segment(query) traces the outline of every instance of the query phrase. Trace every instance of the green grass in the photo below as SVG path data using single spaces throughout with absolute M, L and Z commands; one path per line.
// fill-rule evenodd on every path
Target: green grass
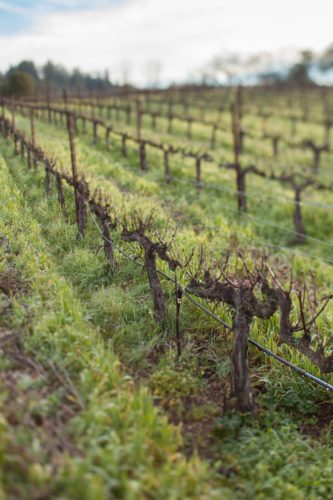
M 171 160 L 171 167 L 175 182 L 167 186 L 163 179 L 162 157 L 154 151 L 148 151 L 149 172 L 143 176 L 139 171 L 137 148 L 129 146 L 129 158 L 124 161 L 121 157 L 120 149 L 116 142 L 111 151 L 107 151 L 101 140 L 97 147 L 93 147 L 91 136 L 79 136 L 77 140 L 77 153 L 80 170 L 90 181 L 92 188 L 99 187 L 102 183 L 115 206 L 120 208 L 126 204 L 128 209 L 139 204 L 143 209 L 154 208 L 157 215 L 164 219 L 175 219 L 179 225 L 187 226 L 189 221 L 192 225 L 210 229 L 213 235 L 217 232 L 218 245 L 221 246 L 221 235 L 224 235 L 225 247 L 229 246 L 230 237 L 236 234 L 241 246 L 263 246 L 265 243 L 286 246 L 294 239 L 292 217 L 293 203 L 284 200 L 293 198 L 293 194 L 286 186 L 254 176 L 248 176 L 249 215 L 240 220 L 237 216 L 237 207 L 234 193 L 235 187 L 233 173 L 218 168 L 215 164 L 203 163 L 203 181 L 208 187 L 203 189 L 199 198 L 193 186 L 194 176 L 194 160 L 176 157 Z M 301 250 L 313 256 L 331 260 L 331 247 L 328 240 L 333 228 L 333 212 L 324 208 L 310 206 L 303 206 L 305 226 L 310 238 Z M 59 166 L 69 170 L 69 156 L 66 131 L 39 122 L 36 128 L 37 139 L 41 146 L 59 159 Z M 313 202 L 330 203 L 330 193 L 308 190 L 305 195 L 305 201 Z M 293 149 L 291 159 L 281 157 L 281 162 L 296 162 L 298 158 L 306 158 L 304 151 L 297 152 Z M 30 122 L 25 118 L 17 117 L 18 126 L 28 132 Z M 329 179 L 330 163 L 329 157 L 322 167 L 323 177 Z M 230 137 L 225 152 L 228 161 L 232 160 L 232 151 Z M 254 151 L 256 161 L 262 156 L 256 147 Z M 245 158 L 245 163 L 253 161 L 253 154 Z M 313 241 L 311 237 L 324 240 L 324 244 Z M 161 204 L 161 190 L 163 195 Z
M 11 179 L 5 161 L 1 159 L 1 178 L 2 186 L 0 232 L 9 242 L 11 254 L 1 253 L 2 261 L 11 264 L 13 260 L 18 273 L 29 286 L 29 291 L 22 301 L 16 302 L 10 324 L 24 333 L 23 338 L 23 349 L 43 365 L 51 361 L 66 370 L 84 402 L 84 407 L 69 423 L 71 438 L 79 450 L 76 456 L 60 455 L 57 469 L 54 475 L 38 452 L 38 440 L 25 429 L 25 441 L 21 443 L 22 429 L 18 432 L 2 417 L 1 451 L 2 489 L 10 496 L 13 489 L 17 497 L 26 498 L 46 485 L 50 486 L 52 496 L 71 498 L 107 498 L 111 496 L 126 498 L 178 498 L 195 497 L 200 498 L 211 490 L 207 481 L 211 475 L 206 466 L 195 458 L 188 462 L 177 451 L 181 442 L 178 432 L 168 424 L 165 417 L 159 415 L 147 390 L 143 387 L 135 386 L 132 379 L 125 373 L 108 343 L 103 341 L 98 329 L 89 320 L 89 313 L 76 294 L 70 281 L 59 273 L 58 265 L 49 251 L 49 242 L 43 238 L 42 229 Z M 28 463 L 24 474 L 16 485 L 18 468 L 15 450 L 33 445 L 37 449 L 32 451 L 32 463 Z M 83 257 L 78 252 L 72 256 L 74 265 Z M 48 216 L 61 217 L 50 208 Z M 73 244 L 75 240 L 75 228 L 72 229 Z M 16 160 L 13 165 L 20 166 Z
M 222 416 L 222 401 L 228 394 L 230 367 L 229 354 L 230 340 L 223 329 L 184 300 L 180 316 L 185 348 L 180 362 L 176 362 L 174 346 L 174 290 L 165 282 L 168 311 L 166 327 L 161 331 L 154 321 L 146 277 L 141 268 L 117 255 L 117 273 L 109 276 L 95 226 L 90 221 L 85 239 L 77 243 L 71 194 L 66 195 L 70 216 L 69 225 L 64 221 L 54 193 L 48 201 L 44 195 L 43 171 L 29 172 L 20 160 L 12 155 L 12 149 L 1 139 L 0 146 L 5 158 L 1 163 L 0 235 L 9 241 L 9 252 L 0 246 L 3 270 L 13 266 L 28 290 L 20 297 L 14 297 L 5 325 L 23 333 L 23 350 L 44 367 L 51 361 L 67 373 L 84 404 L 65 427 L 76 451 L 59 453 L 55 474 L 51 473 L 52 458 L 44 452 L 45 442 L 32 446 L 36 439 L 33 431 L 6 421 L 5 397 L 0 399 L 1 424 L 4 431 L 0 440 L 0 459 L 3 489 L 7 496 L 24 498 L 50 485 L 49 497 L 60 498 L 257 498 L 326 499 L 332 496 L 331 472 L 333 463 L 333 452 L 326 432 L 317 440 L 305 437 L 299 430 L 303 423 L 320 426 L 317 414 L 321 405 L 333 403 L 327 393 L 251 348 L 249 362 L 260 411 L 255 419 L 229 412 Z M 180 182 L 167 186 L 163 183 L 161 157 L 151 155 L 149 172 L 144 176 L 139 173 L 136 150 L 131 149 L 128 160 L 124 161 L 116 147 L 109 153 L 102 144 L 92 147 L 90 137 L 78 137 L 77 144 L 79 164 L 93 186 L 102 186 L 118 213 L 137 207 L 147 216 L 153 208 L 158 228 L 163 228 L 168 220 L 178 227 L 177 242 L 180 252 L 203 243 L 215 256 L 227 249 L 236 236 L 240 248 L 250 247 L 258 239 L 274 244 L 288 245 L 289 236 L 271 227 L 240 220 L 226 205 L 235 206 L 233 197 L 227 193 L 203 190 L 199 197 L 194 188 Z M 310 242 L 301 249 L 319 258 L 303 257 L 299 251 L 287 248 L 282 256 L 279 250 L 270 252 L 274 264 L 284 266 L 291 262 L 297 275 L 315 269 L 321 287 L 326 291 L 332 284 L 332 267 L 322 260 L 330 257 L 330 249 Z M 320 372 L 302 356 L 277 343 L 277 317 L 265 322 L 255 322 L 250 336 L 318 376 Z M 65 131 L 37 122 L 37 140 L 49 153 L 57 156 L 61 165 L 68 169 L 69 158 Z M 333 221 L 332 214 L 310 208 L 305 213 L 309 234 L 329 241 Z M 265 218 L 292 228 L 290 208 L 273 200 L 265 205 Z M 231 175 L 207 163 L 204 180 L 222 186 L 233 187 Z M 63 404 L 63 393 L 51 390 L 41 407 L 51 419 L 58 414 Z M 249 181 L 249 193 L 271 189 L 272 196 L 291 195 L 283 187 L 256 179 Z M 175 179 L 185 182 L 193 173 L 193 162 L 178 159 L 173 166 Z M 333 310 L 330 306 L 323 317 L 321 327 L 330 331 Z M 32 449 L 27 467 L 20 469 L 18 455 Z M 251 214 L 263 216 L 263 207 L 251 205 Z M 17 117 L 18 126 L 28 131 L 28 120 Z M 230 322 L 232 318 L 227 311 L 217 310 L 219 315 Z M 329 202 L 329 194 L 318 193 L 316 199 Z M 212 382 L 219 386 L 218 397 L 210 391 Z M 8 362 L 0 365 L 0 372 L 8 372 Z M 119 242 L 118 232 L 112 236 Z

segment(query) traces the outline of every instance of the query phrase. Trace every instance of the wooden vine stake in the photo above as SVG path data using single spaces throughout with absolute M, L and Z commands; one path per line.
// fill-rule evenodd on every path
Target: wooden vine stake
M 80 206 L 78 186 L 78 177 L 77 170 L 76 155 L 74 138 L 73 117 L 71 113 L 67 113 L 67 127 L 69 139 L 70 152 L 71 158 L 71 164 L 73 184 L 75 201 L 76 215 L 76 219 L 78 230 L 78 239 L 82 238 L 84 234 L 84 230 L 82 230 L 82 226 L 80 222 Z
M 169 150 L 164 148 L 163 149 L 163 158 L 164 162 L 165 178 L 166 182 L 169 183 L 172 181 L 172 178 L 170 170 L 169 155 Z
M 68 104 L 68 98 L 67 89 L 65 88 L 63 88 L 63 98 L 64 108 L 67 112 Z
M 12 103 L 11 108 L 11 124 L 13 129 L 15 129 L 15 106 L 12 102 L 11 105 Z
M 20 143 L 20 148 L 21 160 L 24 161 L 25 153 L 25 143 L 22 137 Z
M 212 128 L 211 138 L 210 145 L 211 149 L 215 149 L 216 145 L 216 138 L 217 130 L 217 126 L 215 123 Z
M 111 127 L 107 127 L 106 130 L 105 135 L 106 147 L 109 151 L 110 147 L 110 137 L 112 129 Z
M 122 156 L 125 158 L 127 158 L 127 145 L 126 147 L 127 134 L 125 133 L 123 133 L 121 137 L 121 146 Z
M 84 177 L 78 180 L 78 185 L 77 189 L 78 193 L 79 213 L 79 238 L 84 237 L 85 230 L 87 223 L 87 204 L 89 203 L 90 193 L 88 184 Z
M 145 141 L 140 141 L 139 146 L 140 165 L 141 170 L 144 172 L 148 170 L 147 161 L 146 149 L 146 145 Z
M 136 124 L 137 138 L 140 142 L 141 138 L 141 120 L 142 116 L 141 111 L 141 106 L 140 101 L 138 98 L 136 101 Z
M 202 187 L 201 180 L 201 157 L 199 156 L 198 155 L 195 159 L 196 180 L 196 188 L 198 195 L 200 192 Z
M 50 100 L 50 86 L 51 85 L 47 84 L 46 93 L 46 101 L 47 107 L 48 123 L 51 123 L 51 117 Z
M 129 104 L 126 109 L 126 121 L 127 125 L 130 125 L 131 117 L 131 108 Z
M 180 320 L 180 311 L 183 293 L 181 288 L 178 285 L 176 279 L 175 289 L 176 287 L 176 319 L 175 323 L 176 331 L 176 339 L 177 353 L 177 357 L 180 358 L 181 354 L 181 343 Z
M 95 144 L 96 145 L 98 141 L 98 122 L 97 120 L 93 120 L 93 144 Z
M 236 174 L 238 205 L 238 210 L 240 214 L 246 211 L 245 179 L 245 173 L 242 169 L 240 162 L 241 146 L 241 126 L 240 122 L 241 116 L 241 112 L 238 101 L 231 107 L 232 117 L 232 133 L 233 137 L 234 159 L 234 167 Z
M 2 107 L 1 114 L 1 129 L 4 136 L 5 133 L 5 103 L 4 99 L 2 99 L 1 106 Z
M 36 144 L 35 139 L 35 124 L 34 109 L 31 109 L 30 113 L 30 117 L 31 135 L 31 140 L 32 148 L 34 149 Z M 34 158 L 34 167 L 37 168 L 37 163 L 35 157 Z

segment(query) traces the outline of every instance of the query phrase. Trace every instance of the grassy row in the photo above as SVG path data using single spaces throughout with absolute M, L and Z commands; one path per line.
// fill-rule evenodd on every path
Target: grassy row
M 131 377 L 126 374 L 108 342 L 104 341 L 97 326 L 91 321 L 86 307 L 76 294 L 68 274 L 75 275 L 75 270 L 86 276 L 75 276 L 82 285 L 85 278 L 88 283 L 91 276 L 98 280 L 95 273 L 100 265 L 100 258 L 94 269 L 85 266 L 93 265 L 93 253 L 75 244 L 75 228 L 64 224 L 58 208 L 54 204 L 48 207 L 40 201 L 38 208 L 53 224 L 47 231 L 58 237 L 57 251 L 65 258 L 61 270 L 56 257 L 50 251 L 50 239 L 43 238 L 43 230 L 11 178 L 5 161 L 1 159 L 0 173 L 2 186 L 0 232 L 9 244 L 10 254 L 1 247 L 1 268 L 15 265 L 17 272 L 26 285 L 28 291 L 23 300 L 15 299 L 10 326 L 23 333 L 23 349 L 45 367 L 51 361 L 67 372 L 85 406 L 68 423 L 70 435 L 78 451 L 72 456 L 59 452 L 56 471 L 51 470 L 38 443 L 38 438 L 26 429 L 15 429 L 4 418 L 7 409 L 1 406 L 1 468 L 2 494 L 15 492 L 15 497 L 28 498 L 39 488 L 50 486 L 52 497 L 79 498 L 205 498 L 214 498 L 214 492 L 210 483 L 212 476 L 206 465 L 194 457 L 188 461 L 177 452 L 181 442 L 179 434 L 155 408 L 151 397 L 144 387 L 135 386 Z M 32 462 L 27 464 L 23 477 L 16 477 L 19 469 L 17 462 L 19 450 L 25 447 L 32 447 Z M 50 403 L 55 394 L 51 393 L 48 401 L 44 402 L 44 412 L 59 411 Z M 21 162 L 10 160 L 12 169 L 22 168 Z M 113 314 L 117 314 L 111 300 L 108 306 Z M 32 196 L 40 194 L 36 188 Z M 32 379 L 31 384 L 42 383 Z
M 240 220 L 237 213 L 234 193 L 229 192 L 235 189 L 233 173 L 222 170 L 211 164 L 203 164 L 203 181 L 208 185 L 198 197 L 192 183 L 194 179 L 194 161 L 177 158 L 171 160 L 171 167 L 175 182 L 168 187 L 163 180 L 162 158 L 158 153 L 149 152 L 150 171 L 144 176 L 140 176 L 138 166 L 138 156 L 136 148 L 129 147 L 129 156 L 126 161 L 121 156 L 119 145 L 115 144 L 110 153 L 102 143 L 92 148 L 91 137 L 79 136 L 77 140 L 78 159 L 80 171 L 88 177 L 93 188 L 103 185 L 115 206 L 132 203 L 136 206 L 140 203 L 145 209 L 148 205 L 161 208 L 157 211 L 161 214 L 164 207 L 164 219 L 175 218 L 178 225 L 190 223 L 195 226 L 211 229 L 211 234 L 218 232 L 219 246 L 222 237 L 228 247 L 230 237 L 238 239 L 243 247 L 249 244 L 260 245 L 260 240 L 279 245 L 287 245 L 294 239 L 292 217 L 293 203 L 283 200 L 294 196 L 291 191 L 272 181 L 266 181 L 254 176 L 248 177 L 249 215 Z M 304 247 L 305 252 L 330 259 L 331 249 L 329 242 L 333 226 L 333 211 L 318 207 L 304 206 L 303 210 L 305 225 L 309 236 L 325 240 L 328 244 L 321 244 L 309 239 Z M 69 158 L 66 131 L 38 122 L 37 127 L 37 140 L 50 154 L 54 154 L 59 160 L 59 167 L 69 168 Z M 311 189 L 306 192 L 305 200 L 330 204 L 331 196 L 328 192 L 317 193 Z M 29 134 L 29 119 L 18 117 L 17 124 Z
M 281 498 L 287 494 L 291 498 L 327 498 L 331 492 L 330 471 L 332 464 L 332 449 L 326 445 L 315 445 L 301 436 L 297 430 L 301 420 L 315 421 L 318 405 L 324 397 L 317 389 L 277 367 L 268 372 L 265 366 L 255 370 L 254 377 L 259 387 L 265 384 L 266 390 L 260 397 L 262 413 L 256 422 L 249 422 L 232 414 L 216 420 L 213 446 L 217 457 L 209 471 L 206 465 L 194 458 L 188 463 L 179 453 L 180 437 L 157 413 L 146 390 L 134 388 L 133 380 L 125 376 L 112 351 L 116 351 L 126 365 L 127 372 L 142 370 L 145 381 L 162 401 L 175 402 L 178 412 L 185 412 L 190 386 L 197 397 L 208 388 L 209 380 L 199 373 L 213 368 L 221 380 L 227 379 L 229 369 L 222 357 L 216 361 L 216 355 L 224 353 L 220 343 L 221 332 L 190 309 L 185 309 L 182 321 L 188 335 L 187 348 L 181 374 L 174 364 L 167 332 L 158 333 L 150 313 L 150 299 L 144 277 L 133 265 L 121 262 L 116 276 L 112 279 L 107 275 L 103 256 L 97 250 L 95 234 L 90 226 L 85 242 L 75 243 L 75 228 L 64 223 L 55 199 L 46 202 L 43 195 L 43 177 L 39 173 L 27 172 L 19 160 L 14 160 L 2 141 L 14 180 L 26 194 L 25 203 L 14 186 L 3 162 L 1 171 L 4 194 L 1 210 L 4 215 L 2 231 L 11 243 L 13 252 L 19 253 L 14 263 L 28 282 L 34 278 L 29 296 L 29 308 L 18 303 L 14 320 L 16 327 L 34 333 L 24 337 L 25 349 L 35 355 L 41 363 L 53 359 L 68 371 L 87 407 L 77 415 L 70 424 L 71 434 L 82 455 L 65 458 L 54 480 L 54 494 L 66 494 L 71 498 L 102 498 L 111 495 L 130 498 L 248 498 L 253 490 L 258 498 Z M 193 421 L 202 420 L 210 410 L 216 419 L 216 409 L 199 403 L 192 405 Z M 158 361 L 143 362 L 162 343 L 165 352 Z M 50 482 L 47 465 L 41 460 L 38 481 Z M 201 366 L 192 365 L 196 358 L 196 341 L 199 337 L 200 353 L 205 340 L 204 355 L 199 357 Z M 31 472 L 25 479 L 21 488 L 36 488 Z M 14 481 L 8 473 L 10 452 L 5 451 L 4 458 L 7 482 Z M 254 334 L 267 338 L 267 328 L 255 327 Z M 251 352 L 251 366 L 256 360 L 256 354 Z M 219 467 L 224 475 L 215 475 Z M 196 318 L 196 329 L 190 326 Z
M 124 169 L 117 156 L 117 151 L 107 152 L 103 146 L 92 148 L 89 138 L 80 137 L 77 141 L 78 158 L 81 170 L 87 173 L 93 186 L 98 187 L 103 184 L 104 191 L 109 194 L 112 204 L 121 212 L 130 210 L 139 206 L 143 214 L 149 214 L 152 209 L 161 229 L 171 217 L 175 219 L 178 227 L 177 240 L 180 249 L 186 251 L 190 248 L 202 244 L 212 252 L 218 254 L 230 245 L 229 241 L 236 241 L 242 250 L 252 238 L 256 242 L 257 235 L 254 227 L 249 224 L 243 224 L 232 214 L 221 214 L 221 198 L 211 198 L 211 193 L 203 192 L 198 199 L 194 191 L 191 196 L 182 184 L 170 188 L 162 187 L 156 183 L 153 172 L 143 177 L 137 175 L 128 169 Z M 306 274 L 311 270 L 316 272 L 320 286 L 329 288 L 331 283 L 331 267 L 320 260 L 314 260 L 311 255 L 321 252 L 330 255 L 330 247 L 319 247 L 310 242 L 308 246 L 311 253 L 307 259 L 302 253 L 286 252 L 286 257 L 282 258 L 279 253 L 271 258 L 277 266 L 286 266 L 292 257 L 294 274 Z M 55 154 L 64 166 L 68 155 L 66 133 L 53 127 L 49 127 L 39 124 L 39 138 L 42 145 L 51 154 Z M 316 213 L 313 209 L 311 215 L 316 223 L 312 226 L 317 228 L 325 226 L 325 231 L 330 232 L 330 219 L 322 212 Z M 260 340 L 265 344 L 270 343 L 271 347 L 276 348 L 274 337 L 268 337 L 266 328 L 260 330 Z M 275 227 L 265 227 L 264 231 L 268 240 L 278 236 Z M 302 359 L 294 352 L 291 359 L 299 363 Z M 20 125 L 28 128 L 28 121 L 20 118 Z M 214 224 L 213 230 L 207 230 L 213 220 Z M 274 331 L 276 326 L 274 321 L 270 331 Z M 306 363 L 307 369 L 313 370 L 310 364 Z M 330 319 L 330 309 L 325 318 Z M 324 320 L 323 327 L 328 327 Z M 255 328 L 253 334 L 258 335 Z M 272 203 L 272 209 L 276 208 Z M 320 218 L 321 213 L 324 219 Z

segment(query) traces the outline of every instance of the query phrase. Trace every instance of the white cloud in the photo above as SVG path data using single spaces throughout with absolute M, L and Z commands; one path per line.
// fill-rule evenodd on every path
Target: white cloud
M 9 37 L 0 36 L 1 47 L 0 64 L 1 70 L 25 58 L 33 59 L 40 64 L 49 59 L 62 63 L 68 67 L 79 67 L 90 72 L 108 68 L 111 75 L 119 76 L 124 60 L 132 64 L 131 76 L 138 82 L 145 78 L 144 69 L 151 60 L 160 61 L 163 67 L 162 76 L 169 80 L 186 78 L 192 71 L 201 66 L 212 57 L 224 51 L 252 53 L 258 51 L 278 50 L 285 47 L 321 49 L 332 41 L 333 2 L 329 0 L 317 0 L 315 5 L 301 0 L 270 2 L 266 0 L 171 0 L 128 0 L 124 3 L 93 10 L 46 14 L 37 14 L 34 23 L 26 33 Z

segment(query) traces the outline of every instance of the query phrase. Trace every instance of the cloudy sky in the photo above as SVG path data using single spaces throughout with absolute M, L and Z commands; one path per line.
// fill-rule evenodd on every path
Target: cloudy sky
M 261 51 L 275 51 L 304 48 L 321 50 L 333 41 L 333 0 L 318 0 L 311 2 L 304 0 L 96 0 L 34 0 L 0 0 L 0 71 L 24 59 L 32 59 L 39 65 L 50 59 L 69 68 L 77 67 L 86 71 L 109 70 L 111 78 L 121 78 L 127 71 L 129 78 L 139 83 L 148 78 L 149 69 L 155 61 L 160 61 L 160 77 L 165 80 L 183 80 L 200 68 L 213 57 L 221 53 L 236 52 L 249 54 Z

